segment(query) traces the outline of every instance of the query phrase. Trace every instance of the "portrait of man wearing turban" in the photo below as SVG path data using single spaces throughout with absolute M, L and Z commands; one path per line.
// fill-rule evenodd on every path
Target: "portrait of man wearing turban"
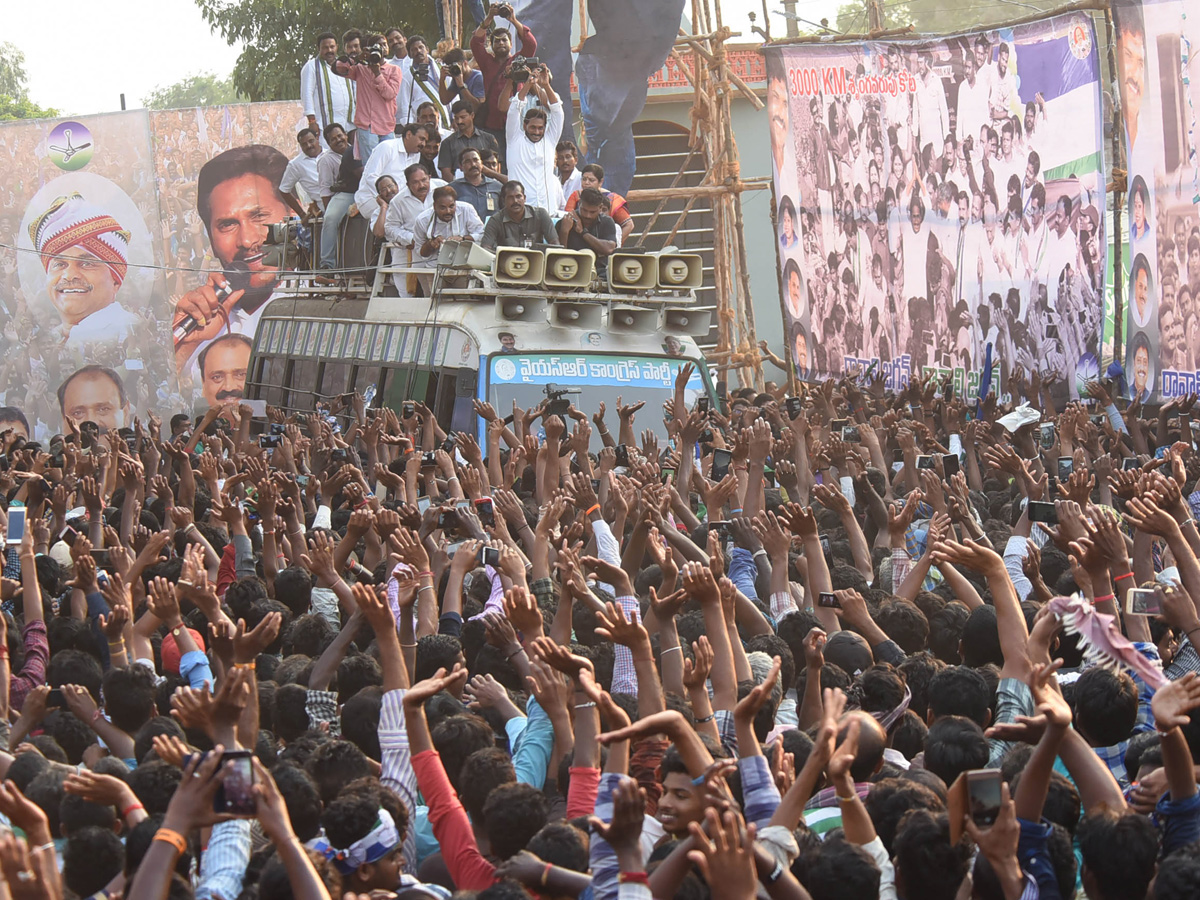
M 125 339 L 138 318 L 117 302 L 117 294 L 127 274 L 130 235 L 113 216 L 88 203 L 78 192 L 56 199 L 47 210 L 32 221 L 29 227 L 30 238 L 40 257 L 46 273 L 46 293 L 61 317 L 64 340 L 68 346 L 78 348 L 85 344 L 119 342 Z

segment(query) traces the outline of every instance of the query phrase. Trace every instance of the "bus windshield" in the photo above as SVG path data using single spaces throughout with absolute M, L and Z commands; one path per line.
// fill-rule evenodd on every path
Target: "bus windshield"
M 673 397 L 675 379 L 681 365 L 691 362 L 694 368 L 685 390 L 686 402 L 690 408 L 700 396 L 708 396 L 704 361 L 673 357 L 606 354 L 576 354 L 520 352 L 492 355 L 488 362 L 487 398 L 501 415 L 510 413 L 514 400 L 520 408 L 533 408 L 546 398 L 545 386 L 549 384 L 580 391 L 566 396 L 579 410 L 596 411 L 602 401 L 606 405 L 611 429 L 615 428 L 617 396 L 627 405 L 645 400 L 647 412 L 637 418 L 636 429 L 650 428 L 664 438 L 662 403 Z

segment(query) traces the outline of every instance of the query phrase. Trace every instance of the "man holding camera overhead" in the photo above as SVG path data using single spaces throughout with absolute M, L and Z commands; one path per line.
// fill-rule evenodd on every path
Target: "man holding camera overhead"
M 388 52 L 387 41 L 382 35 L 371 34 L 366 37 L 361 63 L 351 64 L 345 59 L 338 59 L 334 67 L 336 73 L 352 79 L 357 85 L 357 104 L 353 114 L 359 156 L 365 165 L 379 143 L 393 138 L 397 98 L 403 77 L 402 68 L 384 63 Z
M 497 17 L 507 19 L 520 37 L 520 57 L 532 57 L 537 54 L 538 43 L 531 30 L 517 20 L 511 2 L 491 5 L 487 18 L 474 32 L 470 44 L 476 66 L 483 75 L 485 95 L 485 106 L 476 112 L 477 126 L 495 136 L 503 152 L 505 148 L 505 112 L 499 103 L 508 86 L 507 74 L 512 63 L 512 36 L 506 28 L 496 28 L 491 33 L 489 53 L 488 30 L 493 27 Z
M 509 177 L 523 183 L 531 205 L 542 207 L 553 215 L 565 208 L 562 186 L 555 171 L 556 147 L 564 122 L 563 104 L 551 84 L 551 73 L 547 66 L 540 64 L 534 69 L 511 68 L 510 76 L 519 88 L 507 112 L 506 135 Z M 536 93 L 539 105 L 526 107 L 526 99 L 531 91 Z

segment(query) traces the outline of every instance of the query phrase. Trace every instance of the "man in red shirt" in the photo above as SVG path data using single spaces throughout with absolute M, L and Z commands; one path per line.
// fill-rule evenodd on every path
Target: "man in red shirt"
M 363 61 L 352 65 L 339 61 L 334 64 L 334 71 L 355 81 L 358 86 L 354 118 L 358 154 L 364 165 L 379 143 L 393 138 L 396 113 L 396 102 L 404 72 L 400 67 L 384 63 L 388 52 L 387 40 L 381 35 L 371 34 L 363 42 L 366 48 L 362 56 Z
M 494 135 L 503 153 L 506 144 L 505 125 L 505 111 L 500 108 L 500 99 L 507 83 L 506 75 L 513 59 L 511 34 L 504 28 L 497 28 L 492 33 L 489 53 L 487 33 L 498 15 L 509 20 L 520 37 L 520 56 L 529 57 L 537 55 L 538 42 L 530 29 L 518 21 L 509 4 L 493 6 L 484 22 L 475 31 L 471 40 L 471 48 L 476 66 L 482 74 L 485 88 L 485 103 L 481 111 L 477 111 L 476 122 L 478 128 Z

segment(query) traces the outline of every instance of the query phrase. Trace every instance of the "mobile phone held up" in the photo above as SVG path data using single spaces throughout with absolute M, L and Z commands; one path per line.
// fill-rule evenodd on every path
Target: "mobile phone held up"
M 247 750 L 227 750 L 222 753 L 219 768 L 227 770 L 225 775 L 214 796 L 213 809 L 215 813 L 244 817 L 252 817 L 257 814 L 256 799 L 253 792 L 254 778 L 252 763 L 253 752 Z M 184 769 L 196 758 L 197 754 L 187 754 L 183 760 Z M 209 751 L 199 755 L 202 763 L 208 756 Z
M 20 545 L 24 539 L 26 526 L 27 511 L 25 507 L 10 506 L 7 515 L 7 530 L 6 545 L 11 546 Z

